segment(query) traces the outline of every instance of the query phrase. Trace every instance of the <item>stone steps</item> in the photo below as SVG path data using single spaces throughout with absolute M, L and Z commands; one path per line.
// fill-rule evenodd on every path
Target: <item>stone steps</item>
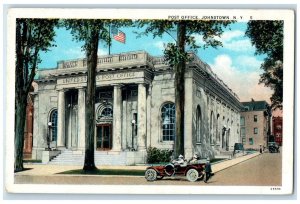
M 94 156 L 96 165 L 126 165 L 126 152 L 120 152 L 100 151 L 95 151 L 95 155 Z M 84 153 L 80 151 L 75 151 L 65 150 L 59 155 L 51 160 L 48 164 L 55 165 L 83 165 L 84 163 Z
M 215 158 L 218 159 L 231 159 L 233 155 L 233 152 L 231 151 L 220 151 L 219 154 L 215 155 Z

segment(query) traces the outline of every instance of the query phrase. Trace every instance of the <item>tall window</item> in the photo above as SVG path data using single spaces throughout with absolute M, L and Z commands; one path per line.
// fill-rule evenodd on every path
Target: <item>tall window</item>
M 254 128 L 254 134 L 258 134 L 258 128 Z
M 220 142 L 220 138 L 219 123 L 220 123 L 219 119 L 220 115 L 218 114 L 217 114 L 216 129 L 216 139 L 218 144 Z
M 163 140 L 164 141 L 173 141 L 175 138 L 175 104 L 173 103 L 167 103 L 162 107 L 161 112 L 162 126 Z
M 254 122 L 257 122 L 258 120 L 258 119 L 257 115 L 254 115 Z
M 242 138 L 242 142 L 245 146 L 246 142 L 246 138 Z
M 56 109 L 52 111 L 50 115 L 50 122 L 52 123 L 51 130 L 50 129 L 51 133 L 51 140 L 53 141 L 57 141 L 57 111 Z
M 241 135 L 242 137 L 246 135 L 245 128 L 246 127 L 242 127 L 241 130 Z
M 249 138 L 249 145 L 254 145 L 254 143 L 253 138 Z
M 241 126 L 245 126 L 245 117 L 241 117 L 240 120 Z
M 199 105 L 197 106 L 196 115 L 196 136 L 197 142 L 200 142 L 198 143 L 202 142 L 201 139 L 201 110 Z

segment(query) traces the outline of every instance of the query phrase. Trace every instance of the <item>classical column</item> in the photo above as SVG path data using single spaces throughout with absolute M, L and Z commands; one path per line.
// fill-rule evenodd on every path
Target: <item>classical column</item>
M 122 105 L 122 124 L 127 124 L 128 117 L 130 117 L 130 115 L 127 115 L 127 100 L 123 100 Z M 125 150 L 126 149 L 128 145 L 127 144 L 127 138 L 124 136 L 122 136 L 121 146 L 122 150 Z M 131 128 L 132 125 L 130 123 L 129 127 L 128 125 L 124 125 L 122 127 L 122 131 L 124 135 L 126 135 L 128 130 L 127 127 L 128 126 L 128 128 Z
M 113 113 L 113 132 L 112 145 L 112 149 L 115 151 L 120 151 L 121 149 L 121 145 L 122 127 L 122 94 L 121 85 L 114 85 L 114 94 Z
M 146 113 L 146 102 L 147 104 L 146 95 L 146 89 L 145 84 L 138 84 L 138 114 L 137 125 L 138 131 L 137 142 L 137 146 L 138 150 L 144 150 L 146 147 L 146 118 L 147 120 Z
M 65 147 L 65 90 L 63 89 L 59 90 L 58 91 L 58 119 L 57 124 L 58 122 L 57 132 L 57 147 Z
M 85 89 L 84 87 L 80 87 L 79 89 L 78 87 L 78 149 L 84 150 L 85 148 Z
M 147 121 L 146 119 L 147 125 L 146 124 L 147 130 L 146 148 L 147 147 L 151 146 L 151 103 L 152 97 L 151 99 L 152 95 L 152 85 L 149 85 L 148 89 L 147 100 Z

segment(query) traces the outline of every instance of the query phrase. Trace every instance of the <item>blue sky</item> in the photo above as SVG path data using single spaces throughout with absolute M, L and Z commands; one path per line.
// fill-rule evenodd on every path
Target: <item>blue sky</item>
M 241 101 L 248 101 L 252 98 L 256 100 L 265 100 L 269 102 L 269 100 L 271 93 L 270 89 L 258 84 L 259 76 L 262 72 L 260 66 L 265 56 L 259 56 L 255 55 L 255 49 L 251 44 L 249 38 L 245 37 L 245 31 L 247 26 L 246 22 L 238 22 L 231 25 L 230 29 L 226 29 L 219 40 L 223 43 L 223 47 L 203 49 L 199 49 L 197 54 L 201 60 L 209 64 L 214 72 L 235 92 L 237 93 Z M 55 39 L 57 47 L 54 47 L 46 53 L 41 53 L 41 57 L 42 61 L 39 65 L 39 69 L 55 68 L 57 65 L 57 61 L 80 58 L 84 57 L 85 53 L 80 50 L 83 43 L 74 42 L 70 32 L 62 28 L 60 28 L 56 30 L 56 37 Z M 126 35 L 126 44 L 123 44 L 116 41 L 112 41 L 111 54 L 116 54 L 129 51 L 144 50 L 153 56 L 159 56 L 163 55 L 164 43 L 174 42 L 173 38 L 166 34 L 161 38 L 157 38 L 153 39 L 152 35 L 137 38 L 133 31 L 142 31 L 135 28 L 120 28 Z M 98 50 L 98 55 L 104 55 L 108 54 L 108 47 L 101 41 Z M 200 45 L 202 44 L 201 36 L 195 34 L 195 38 Z

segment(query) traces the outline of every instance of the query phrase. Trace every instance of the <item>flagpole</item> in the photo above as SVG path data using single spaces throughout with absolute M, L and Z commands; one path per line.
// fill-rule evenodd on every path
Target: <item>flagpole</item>
M 109 47 L 108 53 L 110 56 L 111 50 L 111 24 L 109 24 L 109 45 L 108 49 Z

